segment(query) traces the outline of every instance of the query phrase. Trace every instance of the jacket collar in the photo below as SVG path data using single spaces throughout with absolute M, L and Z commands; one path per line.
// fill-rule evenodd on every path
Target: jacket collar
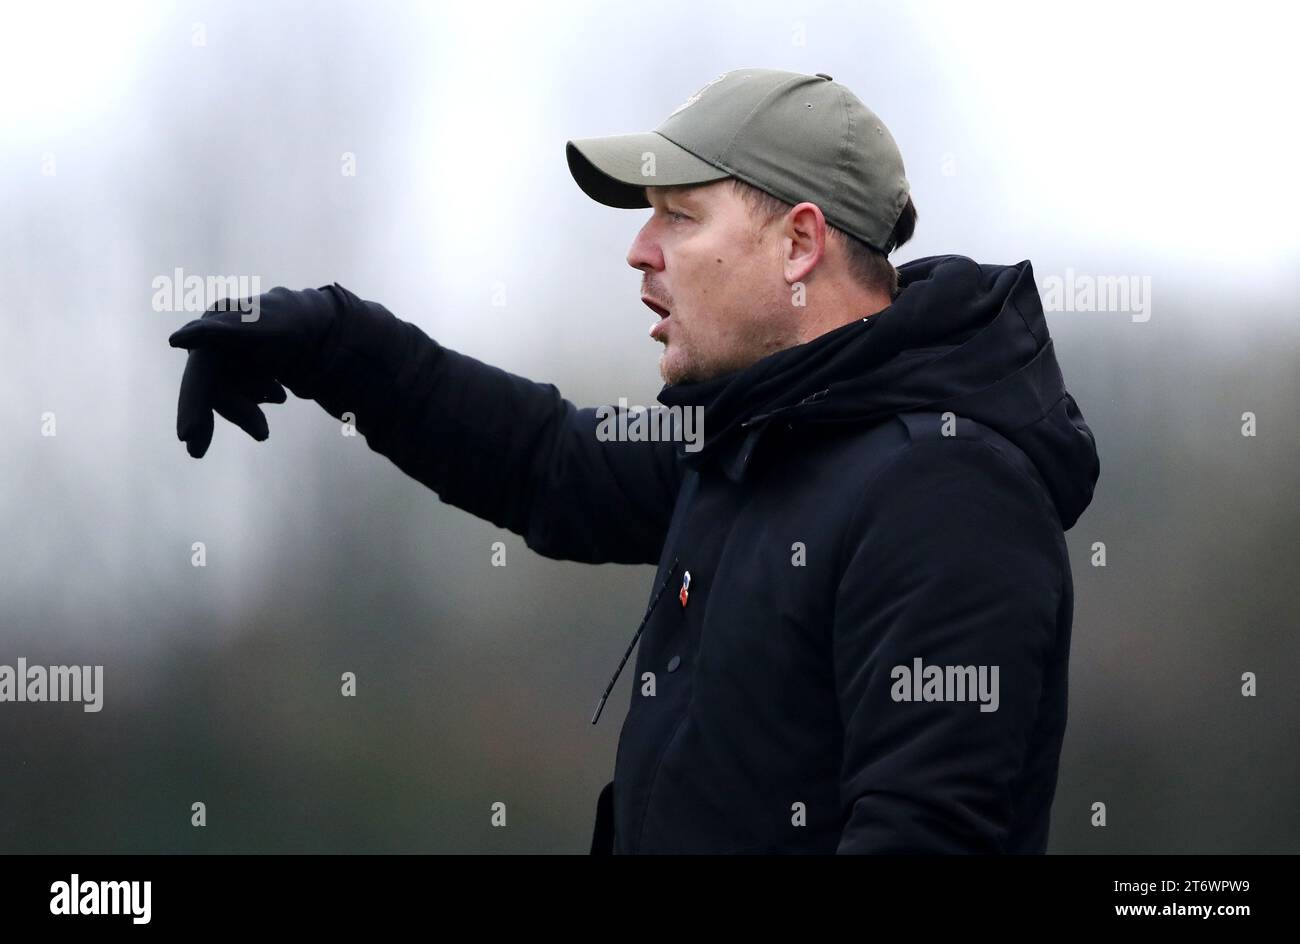
M 806 397 L 797 403 L 759 413 L 741 422 L 726 435 L 710 443 L 711 448 L 688 454 L 683 448 L 679 453 L 679 459 L 687 465 L 699 468 L 709 461 L 715 462 L 730 481 L 738 484 L 743 481 L 752 465 L 752 460 L 761 440 L 774 422 L 784 422 L 798 414 L 801 409 L 822 400 L 829 392 L 829 388 L 824 388 Z

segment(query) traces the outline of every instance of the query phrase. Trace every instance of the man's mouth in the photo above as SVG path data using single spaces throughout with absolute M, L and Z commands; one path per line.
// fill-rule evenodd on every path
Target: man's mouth
M 667 324 L 671 317 L 671 312 L 663 305 L 657 301 L 647 296 L 642 296 L 643 303 L 659 316 L 659 320 L 651 328 L 649 333 L 652 340 L 662 341 Z

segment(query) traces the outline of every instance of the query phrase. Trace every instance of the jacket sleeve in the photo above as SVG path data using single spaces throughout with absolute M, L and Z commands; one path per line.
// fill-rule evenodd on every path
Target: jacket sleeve
M 319 290 L 337 309 L 310 395 L 335 418 L 350 416 L 370 448 L 437 493 L 446 502 L 522 536 L 529 548 L 546 557 L 592 563 L 656 563 L 662 547 L 681 478 L 673 442 L 600 441 L 598 410 L 577 408 L 549 384 L 536 383 L 441 346 L 416 326 L 336 285 Z
M 1057 612 L 1064 592 L 1063 547 L 1055 515 L 1039 487 L 987 443 L 969 438 L 918 441 L 905 446 L 869 485 L 844 543 L 833 627 L 834 675 L 844 734 L 841 786 L 842 831 L 838 853 L 996 853 L 1004 850 L 1011 819 L 1013 784 L 1025 763 L 1050 660 L 1057 657 Z M 978 686 L 964 701 L 902 700 L 913 689 L 899 667 L 914 673 L 917 658 L 925 666 L 985 666 L 988 698 L 981 704 Z

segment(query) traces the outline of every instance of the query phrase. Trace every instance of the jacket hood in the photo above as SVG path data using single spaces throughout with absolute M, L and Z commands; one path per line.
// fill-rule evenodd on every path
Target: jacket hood
M 686 463 L 749 453 L 768 421 L 878 423 L 897 413 L 916 411 L 952 412 L 989 426 L 1020 448 L 1036 466 L 1051 494 L 1064 530 L 1070 529 L 1091 500 L 1100 469 L 1094 438 L 1072 396 L 1065 389 L 1029 260 L 1012 265 L 981 265 L 960 254 L 921 258 L 899 266 L 900 290 L 892 305 L 867 318 L 858 319 L 807 342 L 770 355 L 745 368 L 704 382 L 665 385 L 657 399 L 667 406 L 703 406 L 704 440 L 698 452 L 681 454 Z

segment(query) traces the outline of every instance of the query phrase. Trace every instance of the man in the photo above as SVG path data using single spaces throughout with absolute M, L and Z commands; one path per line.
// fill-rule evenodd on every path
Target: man
M 893 270 L 887 254 L 910 237 L 915 218 L 900 154 L 882 122 L 832 77 L 747 68 L 718 76 L 652 132 L 568 142 L 572 175 L 588 195 L 609 206 L 653 208 L 626 260 L 643 273 L 643 300 L 655 312 L 665 406 L 703 409 L 703 440 L 693 448 L 663 439 L 612 440 L 600 432 L 608 409 L 577 409 L 549 385 L 534 383 L 442 347 L 413 325 L 337 286 L 259 296 L 258 320 L 217 309 L 173 333 L 171 344 L 191 350 L 181 387 L 177 432 L 197 457 L 209 446 L 215 410 L 260 440 L 268 434 L 259 402 L 284 402 L 282 383 L 340 418 L 348 411 L 370 446 L 452 504 L 520 534 L 536 553 L 569 561 L 659 564 L 638 642 L 633 689 L 611 780 L 600 795 L 592 852 L 1044 852 L 1066 715 L 1073 584 L 1063 535 L 1090 502 L 1099 467 L 1092 435 L 1062 380 L 1029 265 L 980 265 L 959 255 L 921 259 Z

